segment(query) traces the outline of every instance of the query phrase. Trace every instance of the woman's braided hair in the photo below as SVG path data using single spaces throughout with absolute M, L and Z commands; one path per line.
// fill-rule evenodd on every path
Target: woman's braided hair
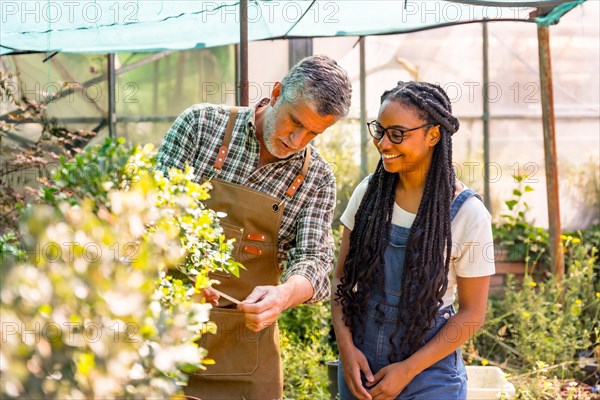
M 422 82 L 399 82 L 394 89 L 384 92 L 380 99 L 382 104 L 386 101 L 395 101 L 416 111 L 420 118 L 432 124 L 440 126 L 441 138 L 434 150 L 418 212 L 410 230 L 401 287 L 400 308 L 408 312 L 401 312 L 397 327 L 403 326 L 406 330 L 401 343 L 394 343 L 393 337 L 388 338 L 395 351 L 389 362 L 395 362 L 413 353 L 423 345 L 424 336 L 434 322 L 448 284 L 448 273 L 451 249 L 450 205 L 454 196 L 455 178 L 452 162 L 452 144 L 451 135 L 459 129 L 459 122 L 452 114 L 451 102 L 441 86 Z M 386 172 L 380 161 L 369 183 L 364 197 L 356 214 L 354 228 L 351 233 L 349 250 L 344 266 L 344 275 L 335 294 L 342 305 L 344 323 L 361 338 L 368 302 L 371 297 L 373 287 L 383 287 L 384 253 L 388 243 L 395 197 L 395 190 L 400 174 Z M 381 318 L 384 312 L 378 310 Z

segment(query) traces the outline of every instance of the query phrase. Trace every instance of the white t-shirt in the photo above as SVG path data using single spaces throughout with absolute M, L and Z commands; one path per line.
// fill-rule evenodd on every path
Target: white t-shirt
M 493 240 L 491 226 L 491 216 L 481 201 L 474 197 L 470 197 L 461 207 L 451 224 L 452 242 L 451 260 L 449 266 L 448 287 L 443 299 L 443 308 L 454 303 L 457 289 L 457 276 L 464 277 L 477 277 L 493 275 L 495 273 Z M 351 231 L 354 227 L 355 215 L 365 194 L 368 185 L 369 177 L 367 177 L 355 189 L 341 218 L 341 222 Z M 392 218 L 392 224 L 407 228 L 411 227 L 416 215 L 403 209 L 395 203 Z M 463 183 L 463 190 L 468 189 Z

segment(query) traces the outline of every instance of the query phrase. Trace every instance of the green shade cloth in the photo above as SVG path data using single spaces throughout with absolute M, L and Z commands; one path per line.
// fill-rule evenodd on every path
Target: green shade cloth
M 114 52 L 150 52 L 210 47 L 238 43 L 239 39 L 239 1 L 207 1 L 109 0 L 87 1 L 55 0 L 4 1 L 0 2 L 0 55 L 30 52 L 105 53 Z M 400 0 L 314 0 L 280 1 L 248 0 L 248 34 L 251 41 L 282 38 L 303 37 L 355 36 L 400 33 L 481 21 L 520 21 L 547 24 L 556 23 L 560 17 L 583 1 L 548 0 L 542 1 L 500 1 L 478 0 L 444 1 L 422 0 L 418 1 Z M 531 16 L 535 11 L 538 19 Z
M 548 26 L 553 25 L 558 23 L 561 17 L 570 11 L 574 8 L 586 1 L 587 0 L 578 0 L 561 4 L 552 9 L 552 11 L 545 16 L 536 18 L 536 22 L 540 25 L 544 26 Z

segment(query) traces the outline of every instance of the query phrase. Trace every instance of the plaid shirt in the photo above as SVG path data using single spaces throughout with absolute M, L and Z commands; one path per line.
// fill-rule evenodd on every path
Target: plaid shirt
M 290 201 L 286 201 L 278 238 L 278 257 L 280 266 L 286 265 L 282 281 L 286 281 L 292 274 L 306 277 L 312 284 L 315 293 L 309 302 L 321 301 L 330 295 L 329 275 L 333 267 L 333 242 L 331 226 L 335 202 L 335 178 L 328 164 L 312 146 L 310 166 L 305 181 Z M 195 180 L 201 183 L 202 177 L 210 173 L 223 139 L 230 111 L 228 106 L 197 104 L 184 111 L 168 130 L 159 150 L 157 158 L 159 169 L 165 172 L 170 167 L 184 169 L 186 160 L 194 168 Z M 304 159 L 304 152 L 297 153 L 285 159 L 268 164 L 256 170 L 258 162 L 260 145 L 255 133 L 254 108 L 239 107 L 239 111 L 225 163 L 217 179 L 241 185 L 283 199 L 288 186 L 301 171 Z M 259 105 L 264 105 L 264 99 Z

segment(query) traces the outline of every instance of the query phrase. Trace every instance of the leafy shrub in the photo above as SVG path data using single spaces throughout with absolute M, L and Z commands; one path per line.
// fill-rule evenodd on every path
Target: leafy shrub
M 2 334 L 6 341 L 0 349 L 1 394 L 9 398 L 165 398 L 177 393 L 191 371 L 201 367 L 206 352 L 195 343 L 207 325 L 210 305 L 194 303 L 191 298 L 195 288 L 190 278 L 196 278 L 196 289 L 208 284 L 207 272 L 218 268 L 236 272 L 239 265 L 230 259 L 231 243 L 225 241 L 214 212 L 203 207 L 201 201 L 207 198 L 209 186 L 192 183 L 193 172 L 170 170 L 170 180 L 154 169 L 154 155 L 151 147 L 126 149 L 121 142 L 108 142 L 88 150 L 70 162 L 63 160 L 55 179 L 42 190 L 42 197 L 47 204 L 28 207 L 22 222 L 22 232 L 27 260 L 21 263 L 3 262 L 1 302 Z M 168 272 L 181 265 L 184 279 L 174 279 Z M 90 175 L 81 172 L 92 165 L 97 173 Z
M 566 242 L 565 253 L 565 258 L 568 262 L 569 259 L 573 259 L 581 252 L 577 248 L 581 246 L 584 250 L 588 257 L 592 258 L 598 255 L 600 247 L 600 225 L 594 225 L 585 230 L 573 232 L 566 232 L 561 238 Z M 594 285 L 600 285 L 600 263 L 596 262 L 594 266 Z
M 21 210 L 26 204 L 37 201 L 36 190 L 28 185 L 38 186 L 33 177 L 48 177 L 48 170 L 55 164 L 60 155 L 69 158 L 78 153 L 95 137 L 102 124 L 92 131 L 72 130 L 59 125 L 56 119 L 47 117 L 46 106 L 54 98 L 50 96 L 40 101 L 28 99 L 24 91 L 19 92 L 15 89 L 22 86 L 16 73 L 0 71 L 0 98 L 9 111 L 0 120 L 0 157 L 2 164 L 0 171 L 0 235 L 9 232 L 17 233 L 18 218 Z M 24 123 L 29 126 L 23 130 L 27 131 L 34 120 L 42 134 L 36 141 L 16 134 L 13 129 Z
M 279 320 L 281 331 L 281 346 L 284 369 L 284 392 L 285 398 L 296 399 L 329 399 L 329 381 L 327 367 L 324 362 L 336 359 L 337 355 L 330 337 L 331 325 L 330 310 L 327 302 L 293 308 L 284 312 Z
M 15 260 L 24 260 L 25 254 L 20 246 L 20 242 L 14 232 L 7 232 L 7 233 L 0 235 L 0 260 L 4 265 L 4 263 L 15 262 Z
M 548 376 L 554 373 L 555 370 L 563 365 L 552 366 L 540 361 L 533 370 L 527 373 L 517 375 L 510 378 L 515 385 L 517 393 L 517 400 L 552 400 L 556 399 L 573 400 L 590 400 L 597 399 L 597 395 L 592 394 L 591 386 L 572 380 L 561 380 L 555 377 Z
M 500 215 L 500 222 L 493 224 L 493 235 L 495 243 L 499 248 L 508 251 L 509 260 L 522 260 L 531 265 L 539 262 L 543 265 L 548 265 L 548 259 L 549 255 L 548 246 L 548 232 L 542 228 L 536 227 L 528 220 L 527 213 L 530 208 L 524 197 L 525 193 L 532 192 L 534 189 L 525 183 L 527 175 L 513 176 L 519 185 L 513 191 L 513 197 L 504 202 L 509 211 Z
M 355 136 L 356 129 L 361 129 L 351 122 L 347 121 L 344 123 L 337 124 L 328 131 L 327 135 L 320 135 L 315 141 L 315 145 L 320 153 L 329 164 L 336 178 L 336 207 L 334 211 L 333 226 L 335 230 L 340 224 L 339 219 L 346 208 L 352 193 L 360 181 L 360 166 L 350 154 L 355 151 L 359 151 L 359 143 L 353 143 L 351 139 Z
M 600 287 L 595 271 L 598 258 L 598 248 L 582 243 L 581 237 L 564 236 L 565 253 L 567 257 L 566 274 L 562 283 L 554 275 L 541 282 L 534 281 L 530 275 L 526 274 L 522 285 L 517 285 L 514 279 L 509 277 L 504 298 L 490 300 L 485 325 L 473 339 L 474 358 L 500 366 L 514 375 L 509 379 L 514 381 L 523 393 L 522 398 L 549 398 L 536 386 L 552 384 L 553 379 L 584 379 L 578 364 L 577 353 L 583 350 L 591 350 L 598 345 L 600 330 Z M 528 393 L 536 393 L 534 397 L 528 397 Z M 549 393 L 557 388 L 546 388 Z

